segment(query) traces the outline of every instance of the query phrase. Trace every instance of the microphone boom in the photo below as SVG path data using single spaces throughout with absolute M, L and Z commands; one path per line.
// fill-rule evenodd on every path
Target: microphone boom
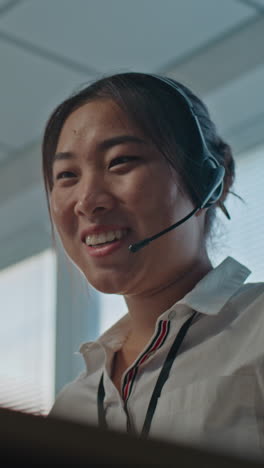
M 136 252 L 147 245 L 154 240 L 165 234 L 171 230 L 175 229 L 177 227 L 182 224 L 194 215 L 200 208 L 199 206 L 195 208 L 189 213 L 189 214 L 174 224 L 165 229 L 158 233 L 137 243 L 133 244 L 132 243 L 129 247 L 130 252 L 134 253 Z

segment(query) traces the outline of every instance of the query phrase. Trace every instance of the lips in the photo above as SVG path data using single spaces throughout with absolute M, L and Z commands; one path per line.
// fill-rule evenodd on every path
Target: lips
M 130 230 L 127 226 L 117 225 L 106 225 L 100 224 L 102 225 L 94 225 L 82 231 L 80 236 L 82 243 L 84 243 L 89 251 L 98 251 L 103 248 L 116 246 L 117 247 L 123 243 L 127 235 Z
M 128 244 L 130 243 L 128 239 L 129 231 L 128 229 L 122 229 L 120 230 L 111 230 L 103 233 L 97 234 L 90 234 L 84 237 L 83 245 L 86 251 L 90 257 L 97 258 L 99 262 L 103 258 L 111 256 L 115 252 L 119 250 L 122 246 L 127 245 L 128 250 Z M 122 234 L 120 239 L 115 238 L 111 241 L 101 242 L 107 238 L 107 235 L 116 235 L 117 231 Z M 91 242 L 95 243 L 93 245 L 89 244 Z
M 87 245 L 92 246 L 98 246 L 108 243 L 114 242 L 114 241 L 122 239 L 126 234 L 127 233 L 127 229 L 123 229 L 111 230 L 110 231 L 98 233 L 99 234 L 90 234 L 86 236 L 84 240 Z

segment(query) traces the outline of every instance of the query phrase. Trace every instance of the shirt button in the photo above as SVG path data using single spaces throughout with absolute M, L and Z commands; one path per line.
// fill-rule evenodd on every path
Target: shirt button
M 168 314 L 168 318 L 171 319 L 175 318 L 176 314 L 176 312 L 177 311 L 173 310 Z

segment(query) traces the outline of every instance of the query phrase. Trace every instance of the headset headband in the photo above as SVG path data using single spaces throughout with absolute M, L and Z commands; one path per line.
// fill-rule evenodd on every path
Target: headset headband
M 198 118 L 195 113 L 193 105 L 190 99 L 182 89 L 177 84 L 173 79 L 154 74 L 149 75 L 167 85 L 179 96 L 182 102 L 184 102 L 185 106 L 188 110 L 191 118 L 196 130 L 197 136 L 199 140 L 201 149 L 201 158 L 199 166 L 200 170 L 199 178 L 201 183 L 201 193 L 198 201 L 200 208 L 208 207 L 217 202 L 220 198 L 223 191 L 223 183 L 225 172 L 224 167 L 218 163 L 216 159 L 209 150 Z M 225 207 L 221 203 L 221 206 L 225 214 L 229 217 L 228 213 Z M 197 180 L 195 181 L 197 185 Z

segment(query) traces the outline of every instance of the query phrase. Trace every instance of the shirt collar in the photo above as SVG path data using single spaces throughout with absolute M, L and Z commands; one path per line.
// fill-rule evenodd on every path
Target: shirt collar
M 251 272 L 248 268 L 241 264 L 231 257 L 227 257 L 222 263 L 212 270 L 204 277 L 196 285 L 190 292 L 161 315 L 158 320 L 167 320 L 173 317 L 172 312 L 176 312 L 173 316 L 177 317 L 177 309 L 182 310 L 186 312 L 186 308 L 194 310 L 209 315 L 217 315 L 227 302 L 239 289 Z M 87 362 L 89 353 L 93 350 L 93 354 L 98 352 L 101 354 L 103 348 L 113 352 L 120 349 L 130 331 L 130 319 L 129 314 L 126 314 L 100 337 L 97 341 L 82 344 L 79 350 Z
M 87 368 L 91 371 L 96 370 L 97 366 L 93 356 L 96 356 L 96 361 L 101 361 L 107 355 L 109 356 L 122 347 L 122 346 L 126 339 L 129 334 L 131 327 L 130 317 L 128 313 L 123 317 L 105 332 L 95 341 L 84 343 L 80 346 L 79 351 L 83 356 L 86 363 Z
M 217 315 L 227 302 L 238 290 L 247 278 L 251 272 L 248 268 L 231 257 L 227 257 L 222 263 L 212 270 L 196 284 L 196 286 L 176 304 L 183 304 L 188 306 L 192 309 L 205 314 L 212 315 Z

